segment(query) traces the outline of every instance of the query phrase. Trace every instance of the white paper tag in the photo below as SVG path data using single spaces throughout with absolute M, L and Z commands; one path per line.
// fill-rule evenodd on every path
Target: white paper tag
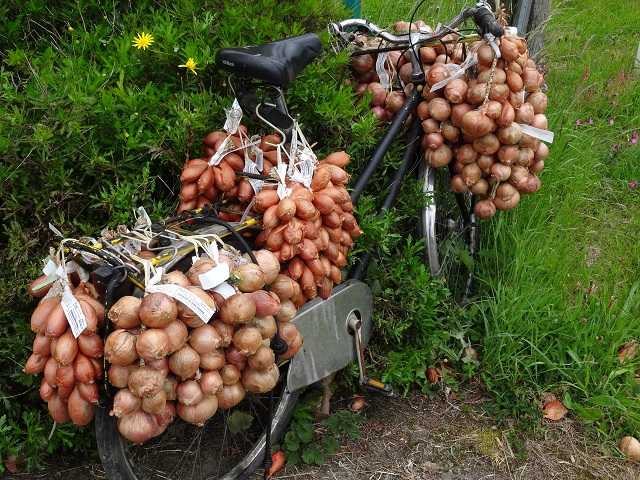
M 74 261 L 70 261 L 66 263 L 66 272 L 69 273 L 77 272 L 80 279 L 80 281 L 84 282 L 88 281 L 90 277 L 88 272 L 82 267 Z
M 68 285 L 65 285 L 61 301 L 61 305 L 65 314 L 68 323 L 75 338 L 78 338 L 83 331 L 87 328 L 87 322 L 83 312 L 79 303 L 72 293 Z
M 243 171 L 247 173 L 258 174 L 260 173 L 258 169 L 257 164 L 253 162 L 250 158 L 245 158 L 245 165 Z M 247 179 L 255 193 L 259 193 L 263 186 L 264 182 L 263 180 L 256 179 L 247 177 Z
M 64 238 L 64 236 L 60 230 L 55 227 L 52 223 L 49 223 L 48 226 L 51 231 L 56 235 L 61 238 Z
M 197 296 L 188 290 L 180 286 L 173 284 L 160 284 L 158 285 L 153 285 L 146 288 L 146 291 L 150 293 L 163 293 L 182 303 L 194 312 L 200 319 L 207 324 L 215 313 L 216 310 L 210 307 Z
M 281 200 L 289 196 L 291 192 L 291 189 L 287 188 L 285 179 L 287 168 L 287 164 L 279 163 L 277 166 L 276 170 L 278 177 L 279 181 L 277 189 L 277 194 Z
M 229 265 L 226 263 L 221 263 L 214 267 L 210 270 L 204 273 L 199 275 L 199 279 L 202 287 L 205 290 L 209 290 L 214 288 L 224 282 L 229 278 L 230 274 Z
M 221 295 L 225 300 L 234 295 L 236 292 L 235 288 L 227 282 L 224 282 L 214 288 L 213 291 Z
M 237 132 L 242 118 L 243 112 L 236 97 L 233 102 L 232 107 L 226 111 L 226 120 L 223 128 L 230 134 L 234 134 Z
M 216 166 L 221 162 L 224 156 L 232 150 L 234 150 L 233 142 L 230 141 L 231 136 L 228 136 L 220 145 L 216 152 L 212 156 L 209 161 L 209 165 Z
M 460 78 L 464 75 L 467 69 L 473 66 L 477 63 L 477 54 L 474 52 L 467 57 L 467 59 L 461 65 L 453 64 L 446 64 L 446 66 L 450 72 L 450 76 L 436 83 L 431 87 L 430 92 L 434 92 L 446 86 L 447 84 L 455 79 Z
M 523 133 L 547 143 L 553 143 L 554 139 L 554 133 L 551 131 L 540 129 L 529 125 L 523 124 L 518 124 L 521 128 Z
M 387 62 L 388 54 L 387 52 L 381 52 L 378 56 L 376 62 L 376 72 L 379 78 L 379 82 L 383 87 L 387 91 L 390 87 L 390 78 L 388 73 L 385 67 L 385 63 Z
M 50 258 L 48 258 L 48 260 L 42 270 L 42 273 L 47 276 L 49 276 L 55 274 L 58 267 L 57 266 L 55 262 Z

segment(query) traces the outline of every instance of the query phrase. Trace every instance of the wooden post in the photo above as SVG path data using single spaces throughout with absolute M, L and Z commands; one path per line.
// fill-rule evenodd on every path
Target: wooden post
M 529 20 L 528 27 L 528 45 L 530 53 L 536 58 L 544 46 L 544 31 L 545 25 L 549 18 L 550 12 L 550 0 L 534 0 L 533 6 Z

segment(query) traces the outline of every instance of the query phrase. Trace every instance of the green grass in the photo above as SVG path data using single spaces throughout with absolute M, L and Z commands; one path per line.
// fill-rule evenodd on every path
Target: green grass
M 637 238 L 640 225 L 640 190 L 630 188 L 627 182 L 640 179 L 640 145 L 628 144 L 633 131 L 640 129 L 640 83 L 631 71 L 640 36 L 636 27 L 640 6 L 637 2 L 588 0 L 558 2 L 547 30 L 545 57 L 548 69 L 550 127 L 556 134 L 540 192 L 525 199 L 515 211 L 501 214 L 485 226 L 479 267 L 481 288 L 478 319 L 484 331 L 482 354 L 482 378 L 494 397 L 499 411 L 534 424 L 539 424 L 541 393 L 550 391 L 564 399 L 574 415 L 593 425 L 598 431 L 615 439 L 620 434 L 640 434 L 640 405 L 635 377 L 638 359 L 620 365 L 616 353 L 621 344 L 640 335 L 640 251 Z M 386 2 L 364 1 L 364 15 L 384 25 L 407 17 L 416 1 Z M 437 22 L 447 7 L 458 8 L 459 2 L 435 2 L 442 5 Z M 432 9 L 416 16 L 429 22 L 435 4 L 428 2 Z M 593 118 L 593 125 L 576 126 L 576 120 Z

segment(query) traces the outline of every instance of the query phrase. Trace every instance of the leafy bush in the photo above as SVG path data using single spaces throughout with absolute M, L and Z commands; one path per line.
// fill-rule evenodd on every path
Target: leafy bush
M 338 0 L 227 2 L 221 0 L 162 2 L 147 0 L 119 3 L 107 8 L 97 0 L 82 3 L 60 0 L 53 8 L 45 0 L 9 1 L 0 5 L 0 60 L 0 165 L 2 226 L 0 230 L 0 302 L 9 306 L 0 313 L 0 400 L 2 407 L 0 457 L 15 453 L 27 459 L 29 469 L 40 466 L 43 453 L 63 449 L 92 449 L 91 431 L 64 426 L 51 431 L 51 422 L 38 396 L 36 379 L 21 372 L 32 338 L 27 321 L 34 304 L 26 294 L 25 284 L 39 274 L 42 259 L 53 239 L 49 221 L 68 235 L 95 234 L 105 226 L 131 222 L 134 207 L 144 205 L 154 218 L 165 216 L 177 205 L 178 173 L 185 160 L 200 155 L 200 137 L 219 126 L 231 97 L 226 74 L 215 67 L 215 50 L 221 47 L 263 42 L 310 31 L 323 31 L 328 19 L 348 16 Z M 437 318 L 446 290 L 432 281 L 420 263 L 419 244 L 405 238 L 413 233 L 410 219 L 415 216 L 415 189 L 405 191 L 398 208 L 381 219 L 370 217 L 400 158 L 396 149 L 376 177 L 359 213 L 365 224 L 364 246 L 376 250 L 371 276 L 377 283 L 376 322 L 380 329 L 377 354 L 413 347 L 426 352 L 448 341 Z M 307 68 L 288 94 L 291 111 L 298 113 L 308 138 L 321 141 L 315 148 L 319 154 L 346 147 L 354 159 L 353 173 L 364 165 L 380 134 L 367 107 L 356 102 L 348 81 L 347 56 L 329 54 Z M 153 35 L 154 42 L 145 50 L 132 47 L 133 36 L 144 31 Z M 181 66 L 191 57 L 196 63 L 196 74 Z M 434 353 L 425 353 L 425 362 L 432 361 Z

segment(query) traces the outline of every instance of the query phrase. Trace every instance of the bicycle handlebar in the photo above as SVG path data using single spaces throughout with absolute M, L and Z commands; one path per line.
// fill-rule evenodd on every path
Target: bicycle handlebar
M 473 18 L 482 35 L 489 33 L 496 37 L 502 36 L 504 32 L 503 28 L 498 24 L 492 11 L 484 1 L 479 1 L 475 7 L 468 7 L 464 9 L 447 25 L 440 27 L 436 32 L 424 30 L 397 35 L 390 33 L 365 19 L 350 19 L 335 23 L 330 23 L 330 28 L 337 34 L 345 33 L 350 27 L 358 27 L 363 28 L 385 40 L 393 44 L 417 44 L 424 43 L 439 39 L 452 31 L 469 18 Z

